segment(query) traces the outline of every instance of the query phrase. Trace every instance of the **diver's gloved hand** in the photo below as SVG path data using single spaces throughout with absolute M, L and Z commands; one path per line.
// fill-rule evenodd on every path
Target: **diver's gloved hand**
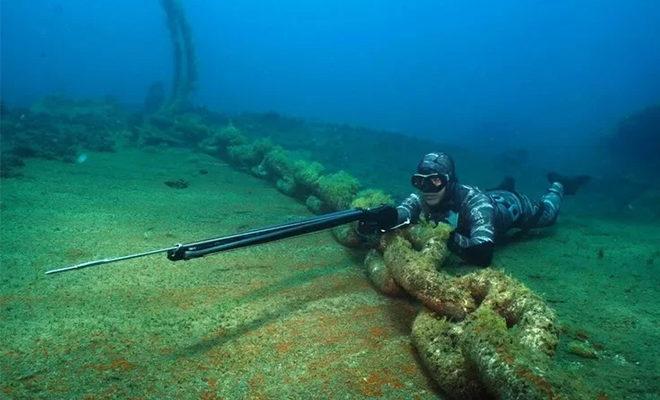
M 450 233 L 447 243 L 448 249 L 453 253 L 459 256 L 462 252 L 462 250 L 458 244 L 458 239 L 457 241 L 456 235 L 459 234 L 455 230 Z
M 454 230 L 450 235 L 447 244 L 450 251 L 468 263 L 484 267 L 490 265 L 492 261 L 494 249 L 494 244 L 491 242 L 485 242 L 466 248 L 462 248 L 459 244 L 457 236 L 461 235 Z
M 369 235 L 383 232 L 388 230 L 397 225 L 398 219 L 398 213 L 395 207 L 388 205 L 381 205 L 381 206 L 365 210 L 365 216 L 358 222 L 357 233 L 364 235 Z

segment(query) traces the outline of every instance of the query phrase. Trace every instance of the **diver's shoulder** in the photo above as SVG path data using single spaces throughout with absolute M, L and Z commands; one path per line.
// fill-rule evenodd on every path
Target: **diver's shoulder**
M 457 190 L 458 193 L 464 197 L 470 197 L 475 196 L 480 194 L 484 194 L 484 191 L 475 186 L 462 184 L 459 184 Z
M 475 202 L 488 201 L 489 199 L 486 193 L 477 187 L 475 186 L 460 184 L 456 189 L 456 203 L 460 204 L 460 208 L 469 207 L 473 206 Z

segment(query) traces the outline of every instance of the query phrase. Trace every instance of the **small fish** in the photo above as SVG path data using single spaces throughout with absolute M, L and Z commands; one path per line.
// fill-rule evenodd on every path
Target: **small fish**
M 77 164 L 81 164 L 85 162 L 88 158 L 88 155 L 84 153 L 81 154 L 77 156 L 76 161 Z

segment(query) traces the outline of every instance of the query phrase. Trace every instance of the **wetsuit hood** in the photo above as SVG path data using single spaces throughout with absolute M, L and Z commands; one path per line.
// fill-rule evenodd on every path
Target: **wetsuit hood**
M 444 208 L 449 201 L 454 197 L 457 184 L 454 162 L 452 158 L 447 154 L 442 152 L 433 152 L 425 155 L 420 161 L 417 166 L 416 173 L 423 175 L 438 174 L 444 177 L 446 181 L 444 198 L 442 200 L 439 204 L 432 206 L 435 208 Z
M 446 176 L 449 184 L 456 179 L 455 172 L 454 161 L 448 154 L 440 152 L 426 154 L 417 165 L 417 173 L 426 175 L 435 173 Z

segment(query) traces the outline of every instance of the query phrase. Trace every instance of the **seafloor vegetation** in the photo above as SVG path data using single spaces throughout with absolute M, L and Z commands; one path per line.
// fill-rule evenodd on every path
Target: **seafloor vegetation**
M 475 271 L 448 256 L 444 242 L 449 228 L 421 226 L 381 237 L 359 238 L 350 225 L 332 231 L 336 240 L 347 246 L 344 250 L 322 234 L 169 266 L 165 259 L 141 259 L 117 266 L 47 278 L 41 274 L 50 267 L 228 233 L 321 212 L 386 203 L 408 191 L 408 173 L 419 156 L 440 144 L 351 127 L 309 123 L 272 114 L 229 117 L 202 110 L 175 112 L 170 108 L 156 108 L 152 113 L 129 113 L 111 101 L 75 101 L 49 97 L 27 109 L 2 109 L 2 258 L 3 394 L 20 398 L 196 397 L 205 398 L 359 397 L 544 398 L 652 398 L 658 389 L 654 355 L 657 351 L 657 252 L 653 238 L 658 236 L 657 188 L 650 186 L 634 200 L 647 220 L 626 219 L 625 211 L 607 203 L 596 213 L 582 213 L 598 196 L 597 191 L 568 204 L 558 227 L 538 233 L 539 241 L 515 241 L 499 250 L 493 268 Z M 465 166 L 463 177 L 478 176 L 484 159 L 462 149 L 450 149 Z M 478 178 L 494 180 L 497 170 Z

